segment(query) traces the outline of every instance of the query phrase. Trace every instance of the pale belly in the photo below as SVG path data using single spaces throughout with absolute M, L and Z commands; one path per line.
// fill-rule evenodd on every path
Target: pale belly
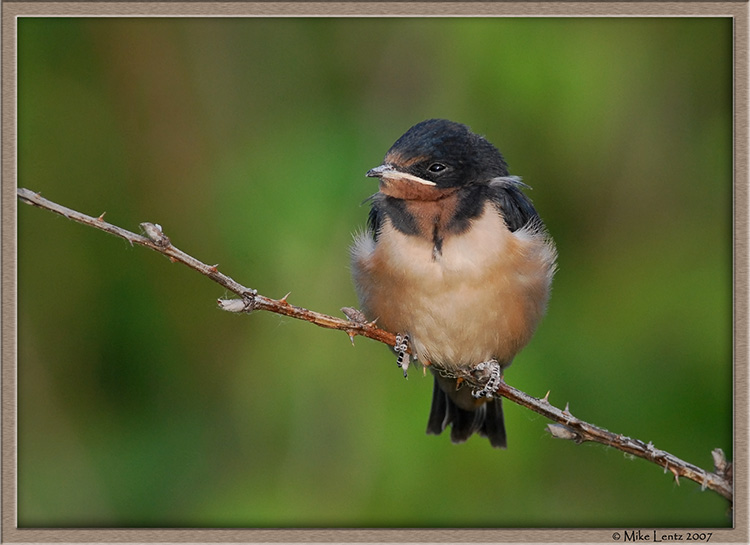
M 401 233 L 388 224 L 383 226 L 377 245 L 363 239 L 357 241 L 353 250 L 354 275 L 362 309 L 369 319 L 377 319 L 380 326 L 395 333 L 408 333 L 414 350 L 420 361 L 449 369 L 495 359 L 507 366 L 530 338 L 546 307 L 554 260 L 554 251 L 543 237 L 524 232 L 509 233 L 496 213 L 484 213 L 466 233 L 445 239 L 439 254 L 435 255 L 430 241 Z

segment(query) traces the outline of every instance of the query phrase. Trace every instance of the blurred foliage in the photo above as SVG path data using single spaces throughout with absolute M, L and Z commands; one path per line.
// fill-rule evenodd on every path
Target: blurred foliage
M 653 444 L 710 470 L 712 449 L 719 446 L 732 458 L 732 21 L 728 18 L 227 19 L 23 18 L 18 21 L 18 183 L 63 204 L 136 231 L 141 221 L 160 222 L 175 245 L 272 298 L 291 292 L 291 303 L 340 316 L 340 307 L 357 305 L 348 270 L 350 234 L 366 223 L 365 198 L 377 189 L 364 175 L 409 126 L 428 117 L 444 117 L 468 124 L 501 148 L 514 173 L 532 187 L 531 196 L 557 242 L 561 259 L 549 311 L 535 337 L 505 375 L 510 384 L 570 409 L 581 418 Z M 217 310 L 215 300 L 226 294 L 206 279 L 160 256 L 38 209 L 18 206 L 18 509 L 20 526 L 427 527 L 729 526 L 725 500 L 642 460 L 629 460 L 616 450 L 555 440 L 545 433 L 546 420 L 505 401 L 509 449 L 496 451 L 478 437 L 461 446 L 424 433 L 433 384 L 417 370 L 404 381 L 387 349 L 362 338 L 351 348 L 347 336 L 270 314 L 235 316 Z

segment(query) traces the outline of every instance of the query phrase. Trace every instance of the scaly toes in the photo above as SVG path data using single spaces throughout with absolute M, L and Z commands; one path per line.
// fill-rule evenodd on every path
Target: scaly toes
M 478 364 L 474 367 L 474 371 L 479 373 L 479 379 L 487 377 L 487 381 L 483 388 L 472 390 L 472 396 L 476 399 L 484 397 L 491 399 L 498 388 L 502 379 L 502 368 L 495 358 Z
M 408 352 L 409 348 L 409 334 L 400 335 L 402 334 L 396 334 L 396 342 L 394 348 L 398 355 L 397 360 L 397 366 L 403 370 L 404 377 L 406 378 L 410 360 Z

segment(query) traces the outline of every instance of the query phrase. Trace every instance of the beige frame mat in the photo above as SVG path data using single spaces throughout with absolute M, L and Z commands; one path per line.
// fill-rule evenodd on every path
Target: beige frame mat
M 2 6 L 2 375 L 2 493 L 1 538 L 4 543 L 219 543 L 223 542 L 272 543 L 453 543 L 615 543 L 636 540 L 638 529 L 612 528 L 586 529 L 105 529 L 17 529 L 16 522 L 16 209 L 16 17 L 21 16 L 410 16 L 540 16 L 555 17 L 578 16 L 713 16 L 732 17 L 734 22 L 734 282 L 735 477 L 734 528 L 713 530 L 711 542 L 749 543 L 748 530 L 748 322 L 747 318 L 748 254 L 748 2 L 447 2 L 216 2 L 41 2 L 3 1 Z M 674 531 L 642 530 L 639 541 L 654 541 L 654 537 Z M 626 530 L 631 539 L 622 539 Z M 683 537 L 690 529 L 680 529 Z

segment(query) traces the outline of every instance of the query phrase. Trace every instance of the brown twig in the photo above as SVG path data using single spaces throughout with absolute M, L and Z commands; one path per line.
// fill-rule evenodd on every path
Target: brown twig
M 67 218 L 123 238 L 133 244 L 144 246 L 169 257 L 171 261 L 182 263 L 204 275 L 240 297 L 239 299 L 219 299 L 219 307 L 230 312 L 250 312 L 254 310 L 264 310 L 310 322 L 321 327 L 345 331 L 351 339 L 357 334 L 394 347 L 395 335 L 377 327 L 374 322 L 366 322 L 352 309 L 342 309 L 349 318 L 345 320 L 292 305 L 286 301 L 286 296 L 278 300 L 259 295 L 256 290 L 244 286 L 219 271 L 216 265 L 207 265 L 173 246 L 158 224 L 146 223 L 140 224 L 146 236 L 142 236 L 105 222 L 102 215 L 96 218 L 54 203 L 27 189 L 21 188 L 17 190 L 20 201 L 63 215 Z M 732 501 L 733 496 L 731 463 L 727 462 L 721 449 L 712 450 L 715 468 L 713 472 L 709 472 L 682 460 L 665 451 L 657 449 L 652 444 L 613 433 L 578 419 L 571 414 L 568 407 L 562 410 L 551 405 L 548 400 L 549 391 L 543 399 L 535 398 L 501 381 L 496 393 L 555 422 L 547 426 L 547 430 L 556 438 L 567 439 L 580 443 L 588 441 L 606 445 L 657 464 L 674 475 L 675 480 L 679 485 L 679 477 L 690 479 Z M 481 388 L 484 383 L 469 372 L 462 372 L 460 377 L 473 388 Z
M 180 262 L 208 277 L 223 287 L 241 297 L 242 299 L 219 300 L 219 305 L 222 309 L 232 312 L 248 312 L 254 310 L 264 310 L 310 322 L 325 328 L 342 330 L 352 335 L 360 335 L 394 346 L 396 336 L 369 323 L 352 321 L 330 316 L 290 304 L 284 298 L 277 300 L 258 294 L 256 290 L 244 286 L 218 270 L 218 265 L 208 265 L 173 246 L 158 224 L 146 223 L 140 224 L 146 236 L 139 235 L 103 221 L 102 216 L 95 218 L 55 203 L 28 189 L 19 188 L 17 192 L 20 200 L 28 204 L 54 212 L 74 221 L 99 229 L 122 238 L 133 244 L 144 246 L 169 257 L 172 262 Z

